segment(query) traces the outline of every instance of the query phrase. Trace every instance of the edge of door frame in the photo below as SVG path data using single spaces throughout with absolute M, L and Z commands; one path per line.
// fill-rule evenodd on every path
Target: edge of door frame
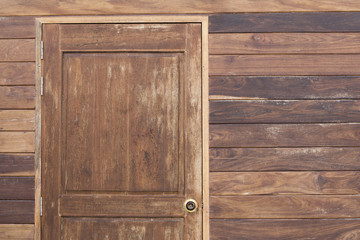
M 202 200 L 202 211 L 203 216 L 202 221 L 202 235 L 204 240 L 209 240 L 209 177 L 209 106 L 208 89 L 209 87 L 208 76 L 208 15 L 203 15 L 122 15 L 120 16 L 72 16 L 40 17 L 35 19 L 36 33 L 36 66 L 35 81 L 36 89 L 35 112 L 35 207 L 34 220 L 35 224 L 34 239 L 41 240 L 41 150 L 42 139 L 41 128 L 41 124 L 42 120 L 41 115 L 41 82 L 43 61 L 41 57 L 42 25 L 44 24 L 99 23 L 180 23 L 184 22 L 197 23 L 201 23 L 202 27 L 202 94 L 202 154 Z

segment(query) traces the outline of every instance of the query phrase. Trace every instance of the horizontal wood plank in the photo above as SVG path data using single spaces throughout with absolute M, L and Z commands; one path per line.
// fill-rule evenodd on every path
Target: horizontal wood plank
M 35 111 L 33 110 L 0 110 L 0 130 L 34 130 L 35 128 Z
M 0 108 L 5 109 L 10 109 L 35 108 L 35 87 L 33 86 L 4 86 L 0 87 Z
M 315 75 L 356 75 L 360 74 L 360 54 L 342 55 L 334 55 L 329 55 L 209 55 L 209 74 L 212 75 L 286 75 L 300 75 L 304 76 Z
M 33 39 L 0 39 L 0 61 L 35 61 L 35 40 Z
M 0 86 L 3 85 L 35 85 L 35 63 L 29 62 L 24 63 L 20 62 L 6 62 L 4 63 L 0 62 Z
M 0 152 L 4 152 L 6 153 L 11 152 L 15 152 L 19 153 L 24 152 L 34 152 L 35 138 L 35 136 L 34 132 L 0 132 Z
M 227 34 L 209 34 L 209 54 L 286 54 L 313 54 L 356 53 L 360 53 L 360 46 L 356 43 L 360 41 L 360 33 L 232 33 Z
M 360 98 L 360 77 L 356 76 L 271 76 L 261 76 L 257 77 L 249 76 L 214 76 L 209 78 L 209 97 L 211 100 L 220 99 L 326 99 L 337 99 Z
M 303 101 L 291 100 L 276 100 L 268 101 L 264 100 L 248 101 L 231 101 L 214 101 L 210 102 L 210 123 L 309 123 L 358 122 L 360 121 L 360 100 L 307 100 Z
M 360 146 L 360 124 L 277 124 L 222 124 L 216 125 L 210 125 L 210 147 L 279 147 L 324 146 Z
M 34 192 L 35 182 L 34 177 L 0 177 L 0 199 L 3 200 L 34 200 Z
M 34 176 L 34 165 L 35 161 L 34 154 L 24 154 L 21 153 L 17 154 L 0 154 L 0 176 Z
M 225 172 L 214 172 L 210 173 L 210 195 L 215 196 L 263 195 L 268 194 L 335 194 L 339 195 L 344 194 L 360 194 L 360 172 L 354 171 L 345 171 L 327 172 L 323 171 L 317 172 L 311 171 L 309 172 Z
M 0 224 L 0 239 L 15 240 L 33 240 L 34 238 L 34 225 L 32 224 Z
M 360 205 L 360 196 L 347 196 L 325 195 L 295 195 L 289 196 L 283 195 L 285 196 L 210 196 L 210 218 L 241 218 L 245 219 L 254 218 L 320 218 L 358 218 L 360 215 L 359 203 Z
M 272 219 L 252 220 L 242 219 L 234 219 L 222 220 L 214 219 L 210 221 L 211 240 L 234 240 L 238 239 L 247 240 L 274 240 L 285 239 L 289 240 L 308 239 L 336 240 L 351 239 L 357 239 L 360 235 L 360 219 L 288 219 L 284 220 Z
M 211 148 L 209 153 L 210 157 L 209 163 L 210 167 L 210 171 L 215 172 L 257 171 L 268 171 L 307 170 L 360 170 L 360 148 L 354 147 L 339 148 L 339 147 L 317 147 L 313 148 Z
M 32 200 L 0 200 L 0 224 L 30 224 L 34 223 L 34 201 Z
M 355 32 L 360 30 L 360 13 L 356 12 L 339 13 L 335 12 L 330 13 L 328 12 L 305 12 L 303 13 L 258 13 L 236 14 L 223 14 L 213 15 L 209 17 L 209 32 L 213 33 L 218 32 L 222 33 L 226 32 L 231 33 L 242 32 L 246 33 L 267 32 Z M 320 5 L 325 8 L 325 3 L 316 2 Z M 260 5 L 263 3 L 256 2 L 258 3 L 253 5 Z M 306 4 L 302 0 L 299 4 Z M 307 6 L 314 5 L 314 1 L 313 3 Z M 350 1 L 351 3 L 355 3 L 354 1 Z M 281 11 L 278 7 L 278 12 Z
M 16 16 L 18 17 L 1 17 L 0 20 L 0 38 L 35 38 L 35 18 L 31 16 L 21 17 Z

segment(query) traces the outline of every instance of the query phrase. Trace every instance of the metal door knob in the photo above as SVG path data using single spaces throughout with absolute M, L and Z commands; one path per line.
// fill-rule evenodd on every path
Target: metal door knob
M 186 200 L 184 204 L 184 209 L 185 207 L 186 211 L 191 212 L 195 212 L 198 206 L 197 202 L 193 199 L 189 199 L 187 200 Z

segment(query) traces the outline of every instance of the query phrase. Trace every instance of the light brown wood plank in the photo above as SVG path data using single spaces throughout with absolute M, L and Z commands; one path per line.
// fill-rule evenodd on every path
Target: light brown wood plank
M 30 224 L 34 223 L 34 201 L 32 200 L 0 200 L 0 224 Z
M 250 171 L 275 171 L 298 170 L 360 170 L 360 148 L 349 147 L 343 148 L 316 147 L 314 148 L 214 148 L 210 149 L 210 171 L 214 172 L 218 171 L 223 172 Z
M 34 225 L 32 224 L 0 224 L 0 239 L 15 240 L 33 240 L 34 238 Z
M 0 177 L 0 199 L 3 200 L 33 200 L 34 198 L 34 185 L 35 187 L 34 177 Z
M 214 240 L 235 240 L 239 239 L 244 240 L 274 240 L 285 239 L 289 240 L 308 239 L 336 240 L 353 239 L 358 239 L 360 236 L 360 219 L 294 219 L 280 220 L 274 219 L 252 220 L 239 219 L 219 220 L 215 219 L 210 221 L 211 239 Z
M 34 152 L 34 132 L 0 132 L 0 152 Z
M 0 154 L 0 176 L 34 176 L 34 154 L 25 154 L 19 153 L 21 154 Z
M 0 130 L 34 130 L 35 118 L 35 111 L 33 110 L 0 110 Z
M 230 196 L 272 194 L 348 194 L 360 194 L 360 172 L 350 171 L 324 172 L 326 171 L 314 172 L 308 172 L 230 172 L 214 172 L 210 173 L 210 195 L 215 196 Z
M 20 109 L 25 108 L 35 108 L 35 87 L 33 86 L 13 86 L 9 87 L 7 86 L 4 86 L 0 87 L 0 108 L 5 109 L 12 109 L 16 108 Z
M 360 74 L 360 55 L 341 55 L 337 55 L 209 55 L 209 74 L 212 75 L 306 75 L 355 75 Z
M 34 38 L 35 36 L 35 18 L 31 16 L 26 16 L 22 17 L 18 16 L 13 16 L 15 17 L 1 17 L 0 20 L 0 27 L 1 31 L 0 34 L 0 38 Z
M 210 125 L 210 147 L 278 147 L 311 146 L 360 146 L 360 124 L 277 124 L 224 124 L 214 125 Z
M 34 85 L 35 83 L 35 63 L 29 62 L 24 63 L 18 62 L 12 62 L 8 63 L 8 62 L 4 63 L 0 62 L 0 86 L 3 85 L 30 85 L 30 84 Z
M 360 203 L 360 197 L 358 196 L 315 195 L 296 195 L 288 196 L 214 196 L 210 197 L 210 218 L 242 218 L 246 219 L 251 218 L 330 218 L 358 218 L 360 215 L 360 210 L 358 207 Z
M 33 39 L 0 39 L 0 61 L 35 61 L 35 40 Z

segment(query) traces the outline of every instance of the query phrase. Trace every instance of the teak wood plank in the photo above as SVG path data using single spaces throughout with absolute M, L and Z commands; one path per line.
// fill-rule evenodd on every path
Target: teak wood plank
M 33 240 L 34 238 L 34 225 L 32 224 L 0 224 L 0 239 L 15 240 Z
M 35 40 L 33 39 L 0 39 L 0 61 L 35 61 Z
M 209 97 L 211 100 L 220 99 L 337 99 L 360 98 L 360 77 L 356 76 L 261 76 L 257 77 L 247 76 L 214 76 L 209 79 Z
M 225 172 L 248 171 L 261 171 L 312 170 L 329 170 L 333 171 L 338 170 L 360 170 L 360 148 L 354 147 L 337 148 L 331 147 L 316 147 L 312 148 L 210 148 L 210 172 Z
M 360 219 L 288 219 L 284 220 L 272 219 L 255 220 L 235 219 L 221 220 L 215 219 L 210 221 L 211 240 L 234 240 L 238 239 L 245 240 L 262 240 L 264 239 L 271 240 L 288 239 L 286 240 L 309 239 L 336 240 L 359 238 Z
M 257 13 L 235 14 L 225 14 L 211 15 L 209 18 L 209 32 L 232 33 L 242 32 L 246 33 L 267 32 L 356 32 L 360 30 L 360 12 L 348 12 L 344 13 L 334 12 L 304 12 L 302 13 Z M 258 5 L 263 3 L 257 2 Z M 317 3 L 321 5 L 325 3 Z M 355 3 L 355 0 L 350 2 Z M 279 8 L 277 12 L 281 11 Z M 325 7 L 326 4 L 321 6 Z M 305 3 L 303 0 L 301 3 Z
M 335 194 L 339 195 L 346 194 L 360 194 L 360 173 L 356 171 L 343 171 L 329 172 L 321 171 L 317 172 L 311 171 L 309 172 L 230 172 L 214 172 L 210 173 L 210 195 L 215 196 L 230 196 L 253 195 L 278 194 Z
M 0 130 L 34 130 L 35 120 L 35 111 L 33 110 L 0 110 Z
M 34 154 L 0 154 L 0 176 L 34 176 Z
M 0 62 L 0 86 L 3 85 L 34 85 L 35 83 L 35 63 L 31 62 Z
M 0 199 L 3 200 L 34 200 L 34 185 L 35 187 L 34 177 L 0 177 Z
M 0 86 L 0 108 L 5 109 L 21 109 L 26 108 L 31 109 L 35 108 L 35 87 L 33 86 Z
M 34 201 L 32 200 L 0 200 L 0 224 L 30 224 L 34 223 Z
M 209 34 L 209 54 L 286 54 L 318 54 L 351 53 L 359 53 L 360 47 L 356 43 L 360 41 L 360 33 L 231 33 L 227 34 Z
M 285 195 L 283 196 L 210 196 L 210 218 L 241 218 L 245 219 L 252 218 L 270 218 L 274 219 L 279 218 L 357 218 L 360 216 L 360 210 L 358 207 L 360 203 L 360 196 L 354 196 L 320 195 Z
M 217 124 L 212 124 L 210 127 L 210 147 L 278 147 L 323 146 L 360 146 L 360 124 Z
M 304 101 L 290 100 L 276 100 L 268 101 L 264 100 L 244 101 L 245 100 L 237 101 L 229 100 L 231 101 L 214 101 L 210 102 L 210 123 L 309 123 L 358 122 L 360 121 L 360 101 L 356 100 L 308 100 Z
M 355 75 L 360 74 L 360 55 L 358 54 L 343 55 L 339 54 L 330 54 L 326 55 L 209 55 L 209 75 L 286 75 L 301 75 L 305 76 L 314 75 Z
M 34 132 L 0 132 L 0 152 L 19 152 L 17 153 L 26 152 L 34 152 Z
M 17 16 L 15 17 L 1 17 L 0 20 L 0 38 L 34 38 L 35 36 L 35 18 L 31 16 L 21 17 Z

